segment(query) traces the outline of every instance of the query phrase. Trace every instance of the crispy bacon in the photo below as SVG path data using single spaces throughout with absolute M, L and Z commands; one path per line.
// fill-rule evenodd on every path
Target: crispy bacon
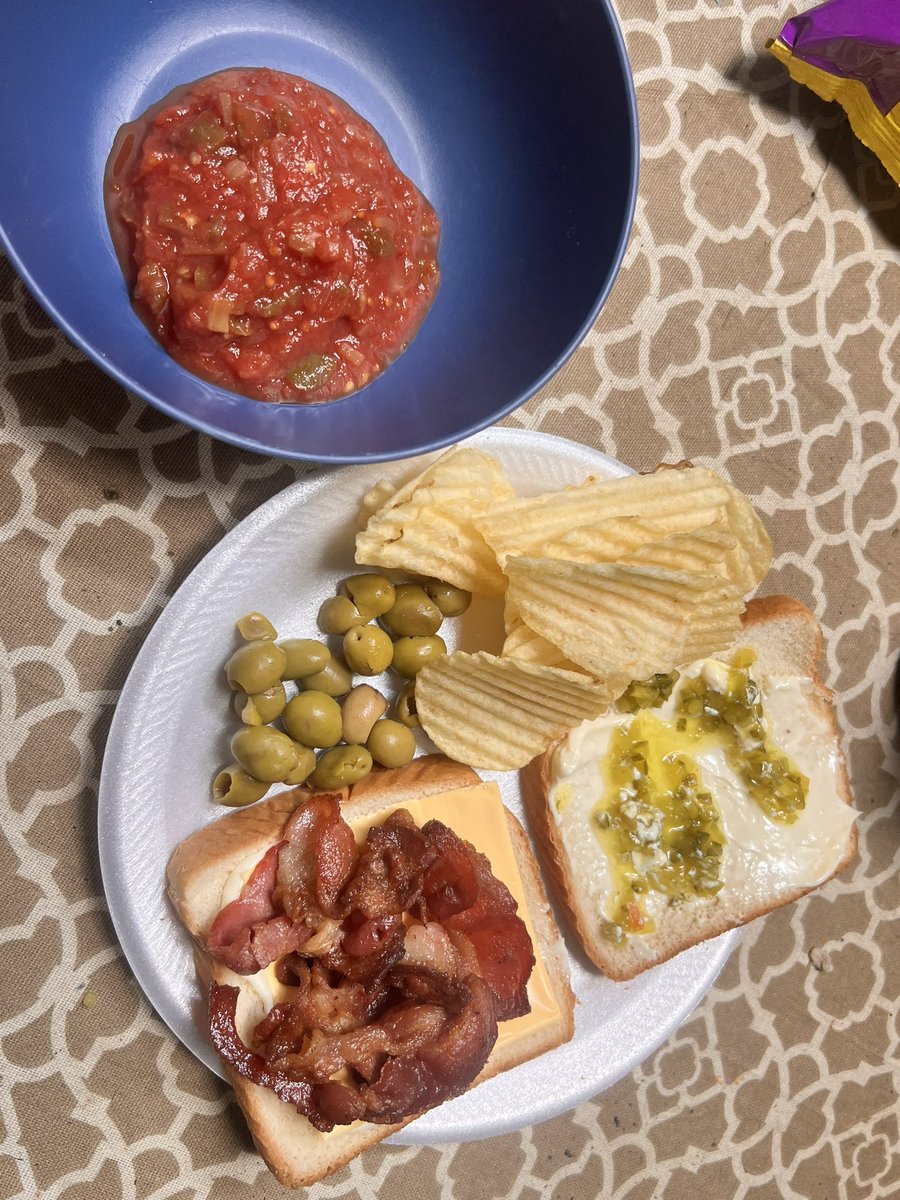
M 470 930 L 466 935 L 473 948 L 478 964 L 478 973 L 491 988 L 496 1000 L 498 1020 L 506 1020 L 523 1015 L 531 1011 L 527 993 L 527 983 L 535 962 L 531 941 L 524 923 L 515 913 L 495 919 L 491 924 L 480 929 Z
M 329 1080 L 315 1087 L 317 1111 L 316 1116 L 309 1118 L 314 1126 L 328 1133 L 335 1125 L 348 1124 L 365 1117 L 365 1102 L 360 1091 L 346 1086 L 334 1080 Z
M 292 989 L 291 998 L 277 1004 L 255 1028 L 250 1048 L 239 1038 L 234 1021 L 236 989 L 210 988 L 210 1023 L 214 1046 L 234 1069 L 295 1105 L 320 1131 L 358 1119 L 389 1123 L 410 1117 L 466 1090 L 484 1065 L 497 1037 L 497 1022 L 529 1011 L 526 984 L 534 963 L 532 944 L 509 889 L 494 877 L 487 859 L 440 822 L 430 821 L 420 830 L 405 810 L 397 810 L 381 825 L 371 828 L 360 852 L 334 795 L 318 795 L 301 805 L 286 823 L 283 842 L 266 853 L 235 902 L 221 911 L 210 933 L 210 950 L 238 969 L 254 970 L 277 958 L 276 977 Z
M 255 1030 L 254 1041 L 258 1049 L 289 1016 L 291 1021 L 279 1034 L 279 1054 L 296 1051 L 301 1040 L 315 1029 L 328 1033 L 344 1033 L 361 1027 L 370 1021 L 380 1005 L 385 990 L 341 979 L 333 985 L 329 978 L 330 973 L 321 962 L 306 963 L 298 956 L 296 972 L 288 981 L 295 989 L 289 1002 L 277 1004 Z M 276 1012 L 281 1014 L 274 1024 L 269 1025 L 269 1018 Z M 266 1057 L 278 1057 L 271 1048 Z M 295 1031 L 291 1038 L 288 1029 Z
M 366 919 L 359 911 L 354 911 L 343 924 L 343 936 L 341 944 L 330 950 L 323 960 L 328 967 L 350 981 L 366 983 L 370 987 L 375 986 L 389 968 L 404 955 L 404 926 L 400 914 L 388 914 L 379 918 Z
M 413 924 L 405 931 L 403 963 L 427 968 L 454 977 L 460 973 L 457 951 L 448 933 L 438 921 L 433 921 L 423 924 Z
M 211 983 L 209 999 L 210 1037 L 217 1052 L 238 1074 L 272 1090 L 282 1100 L 295 1106 L 322 1132 L 362 1116 L 375 1123 L 391 1123 L 427 1109 L 464 1091 L 485 1064 L 498 1035 L 493 996 L 485 982 L 473 974 L 456 986 L 448 1001 L 445 983 L 435 990 L 445 998 L 443 1003 L 403 1001 L 379 1021 L 359 1030 L 337 1035 L 315 1034 L 302 1053 L 287 1053 L 271 1061 L 247 1047 L 236 1029 L 237 988 Z M 362 1085 L 335 1083 L 330 1076 L 348 1067 L 365 1081 Z M 422 976 L 415 977 L 422 991 Z
M 479 964 L 479 973 L 490 985 L 497 1003 L 497 1018 L 504 1021 L 531 1011 L 527 993 L 527 982 L 535 963 L 533 948 L 526 926 L 517 913 L 517 903 L 504 883 L 494 876 L 488 859 L 439 822 L 432 820 L 422 828 L 430 845 L 439 844 L 448 859 L 461 859 L 460 846 L 467 852 L 477 883 L 477 898 L 470 906 L 445 917 L 443 923 L 448 932 L 465 934 L 473 947 Z
M 236 1027 L 236 1013 L 239 989 L 229 985 L 220 985 L 214 982 L 210 985 L 209 1002 L 209 1025 L 212 1044 L 222 1059 L 240 1075 L 274 1091 L 278 1098 L 304 1112 L 311 1107 L 312 1087 L 307 1081 L 291 1078 L 276 1070 L 260 1055 L 253 1053 L 242 1041 Z
M 422 831 L 434 859 L 424 872 L 423 893 L 429 918 L 442 920 L 469 908 L 477 902 L 479 891 L 479 881 L 472 847 L 439 821 L 429 821 Z
M 207 948 L 210 954 L 239 974 L 253 974 L 272 962 L 297 949 L 308 939 L 312 931 L 304 926 L 296 924 L 284 915 L 277 913 L 273 897 L 281 844 L 271 848 L 262 858 L 244 885 L 239 897 L 220 910 L 207 936 Z
M 414 910 L 420 901 L 423 873 L 430 859 L 424 837 L 407 810 L 397 809 L 382 824 L 369 829 L 356 873 L 345 889 L 342 898 L 348 912 L 356 910 L 369 919 Z
M 344 1120 L 343 1112 L 352 1111 L 375 1123 L 392 1123 L 426 1110 L 465 1091 L 485 1064 L 496 1041 L 498 1031 L 492 992 L 480 977 L 472 975 L 457 985 L 453 997 L 438 1008 L 441 1018 L 438 1022 L 434 1004 L 403 1008 L 392 1028 L 385 1017 L 380 1024 L 381 1030 L 396 1035 L 406 1028 L 411 1036 L 399 1044 L 400 1053 L 387 1058 L 375 1081 L 359 1088 L 357 1101 L 336 1092 L 335 1085 L 351 1092 L 352 1086 L 331 1084 L 314 1089 L 314 1102 L 323 1120 L 337 1123 Z
M 388 1033 L 377 1023 L 366 1027 L 338 1034 L 327 1034 L 317 1030 L 313 1032 L 302 1052 L 285 1055 L 274 1063 L 277 1069 L 297 1078 L 307 1079 L 315 1083 L 324 1083 L 339 1071 L 349 1067 L 367 1081 L 373 1081 L 392 1050 L 392 1044 Z
M 386 943 L 401 933 L 403 929 L 403 922 L 400 914 L 388 914 L 370 919 L 354 914 L 344 924 L 344 932 L 341 944 L 343 951 L 349 956 L 358 958 L 367 957 L 381 953 Z
M 317 927 L 322 918 L 341 918 L 350 910 L 339 902 L 340 893 L 353 874 L 358 858 L 358 852 L 353 832 L 341 816 L 339 798 L 329 793 L 312 797 L 297 808 L 286 823 L 284 831 L 285 844 L 279 856 L 275 898 L 286 914 L 296 921 L 302 921 Z
M 447 929 L 436 920 L 423 924 L 412 924 L 405 930 L 404 945 L 404 954 L 399 967 L 417 966 L 454 978 L 463 978 L 470 974 L 481 974 L 481 969 L 473 943 L 466 934 Z

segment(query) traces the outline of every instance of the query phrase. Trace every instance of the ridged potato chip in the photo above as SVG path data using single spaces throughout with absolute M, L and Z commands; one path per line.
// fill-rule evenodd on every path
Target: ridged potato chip
M 671 532 L 695 529 L 724 520 L 724 512 L 730 500 L 728 488 L 714 473 L 704 468 L 684 467 L 600 482 L 592 481 L 562 491 L 509 502 L 477 519 L 478 526 L 503 567 L 508 557 L 545 555 L 548 545 L 582 527 L 597 527 L 610 518 L 638 517 L 658 527 L 663 536 Z
M 770 568 L 772 556 L 772 543 L 761 520 L 747 497 L 729 482 L 725 486 L 729 494 L 726 517 L 726 526 L 738 541 L 738 551 L 744 563 L 743 581 L 744 593 L 749 594 L 762 580 Z
M 583 669 L 568 659 L 559 648 L 532 630 L 523 621 L 518 620 L 505 638 L 501 652 L 501 657 L 511 657 L 523 662 L 558 668 L 584 674 Z
M 560 649 L 567 658 L 602 680 L 617 694 L 629 681 L 678 667 L 728 645 L 739 628 L 743 602 L 741 588 L 722 576 L 707 573 L 667 570 L 659 567 L 612 564 L 583 564 L 513 556 L 506 561 L 510 603 L 515 604 L 525 624 Z
M 737 568 L 738 579 L 732 578 L 735 572 L 734 553 L 738 547 L 737 538 L 725 528 L 718 526 L 708 526 L 701 529 L 671 534 L 657 541 L 647 542 L 632 552 L 622 556 L 619 560 L 622 564 L 656 566 L 671 570 L 709 572 L 722 575 L 736 583 L 743 584 L 743 572 Z
M 479 652 L 474 654 L 458 652 L 429 661 L 416 678 L 416 709 L 424 729 L 440 750 L 450 757 L 480 769 L 511 770 L 527 764 L 566 731 L 608 709 L 613 696 L 605 686 L 585 676 Z
M 711 526 L 731 534 L 737 540 L 726 556 L 725 574 L 749 594 L 765 575 L 771 562 L 771 543 L 760 520 L 746 496 L 706 467 L 680 466 L 659 468 L 653 473 L 600 482 L 590 480 L 576 487 L 523 500 L 512 501 L 476 521 L 503 568 L 509 556 L 557 558 L 577 562 L 613 562 L 631 555 L 648 542 L 662 540 L 676 533 L 692 533 Z
M 499 770 L 521 767 L 563 733 L 605 710 L 631 681 L 679 667 L 727 647 L 739 627 L 744 598 L 764 576 L 771 559 L 771 543 L 748 499 L 710 469 L 684 464 L 613 480 L 590 478 L 576 487 L 519 500 L 494 459 L 480 451 L 456 446 L 398 490 L 379 483 L 364 500 L 368 521 L 357 539 L 357 562 L 435 576 L 475 592 L 504 598 L 505 639 L 501 656 L 458 652 L 426 664 L 416 679 L 416 707 L 424 728 L 442 751 L 475 767 Z
M 634 516 L 618 516 L 606 519 L 596 524 L 581 525 L 543 544 L 540 556 L 578 562 L 613 562 L 635 552 L 646 544 L 667 538 L 667 530 L 655 523 Z
M 366 493 L 361 501 L 357 519 L 358 528 L 364 529 L 369 520 L 376 511 L 386 505 L 396 491 L 395 487 L 388 480 L 382 479 L 372 486 Z
M 477 518 L 512 499 L 514 491 L 495 458 L 479 450 L 465 446 L 452 448 L 388 498 L 385 504 L 372 514 L 356 540 L 356 561 L 360 564 L 402 569 L 417 574 L 428 575 L 477 593 L 499 596 L 505 592 L 506 581 L 493 552 L 474 523 Z

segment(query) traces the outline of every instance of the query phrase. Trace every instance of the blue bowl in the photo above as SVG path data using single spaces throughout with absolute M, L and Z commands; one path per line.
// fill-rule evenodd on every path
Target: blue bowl
M 440 447 L 487 426 L 523 403 L 562 365 L 592 324 L 616 276 L 632 222 L 638 164 L 636 107 L 629 64 L 610 0 L 301 0 L 93 0 L 82 3 L 36 0 L 7 9 L 0 61 L 0 234 L 8 254 L 39 302 L 77 345 L 121 384 L 177 420 L 245 448 L 292 458 L 338 463 L 392 459 Z M 265 65 L 309 78 L 341 95 L 380 131 L 399 165 L 426 193 L 442 219 L 441 291 L 410 349 L 367 389 L 347 398 L 317 407 L 264 403 L 222 390 L 184 371 L 163 351 L 132 310 L 107 227 L 102 196 L 103 169 L 116 130 L 174 87 L 225 67 Z

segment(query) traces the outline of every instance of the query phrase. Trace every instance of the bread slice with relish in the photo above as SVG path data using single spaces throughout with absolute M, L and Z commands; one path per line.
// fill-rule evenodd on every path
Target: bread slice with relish
M 753 660 L 745 669 L 758 687 L 769 738 L 757 759 L 771 758 L 783 784 L 756 787 L 757 802 L 737 757 L 748 758 L 723 723 L 720 749 L 716 748 L 715 716 L 685 720 L 685 727 L 696 732 L 702 719 L 710 726 L 709 736 L 690 743 L 676 725 L 695 692 L 719 685 L 724 696 L 738 676 L 714 665 L 686 667 L 667 706 L 610 714 L 569 733 L 526 769 L 525 788 L 530 820 L 548 868 L 587 956 L 611 979 L 626 980 L 704 940 L 744 924 L 819 887 L 849 864 L 856 852 L 855 812 L 830 694 L 817 672 L 824 641 L 814 614 L 788 596 L 750 600 L 734 646 L 711 657 L 722 664 Z M 647 791 L 638 792 L 655 773 L 656 805 L 668 806 L 665 818 L 633 799 L 653 802 Z M 636 755 L 632 785 L 621 752 Z M 810 779 L 801 808 L 796 773 Z M 696 841 L 686 843 L 684 829 L 697 829 Z M 708 711 L 693 699 L 697 712 Z

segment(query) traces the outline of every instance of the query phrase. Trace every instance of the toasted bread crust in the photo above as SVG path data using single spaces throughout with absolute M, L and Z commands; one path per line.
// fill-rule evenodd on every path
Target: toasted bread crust
M 563 838 L 548 806 L 553 756 L 561 743 L 561 738 L 523 772 L 523 789 L 530 827 L 548 870 L 554 892 L 559 897 L 586 954 L 610 979 L 626 981 L 693 945 L 750 922 L 817 889 L 827 881 L 781 893 L 771 901 L 739 912 L 719 904 L 714 898 L 694 906 L 685 905 L 675 914 L 669 909 L 659 921 L 659 931 L 643 940 L 652 953 L 640 958 L 627 944 L 623 950 L 600 939 L 597 923 L 581 904 L 578 882 L 573 876 Z M 751 644 L 758 649 L 760 631 L 765 630 L 772 641 L 759 656 L 772 665 L 780 657 L 812 682 L 811 707 L 823 717 L 840 747 L 840 737 L 829 692 L 817 671 L 823 648 L 823 637 L 814 614 L 797 600 L 779 595 L 749 601 L 741 632 L 734 644 Z M 837 750 L 838 790 L 843 801 L 852 807 L 853 803 L 844 755 Z M 847 867 L 856 854 L 858 834 L 854 824 L 849 831 L 845 851 L 829 879 Z M 693 908 L 685 921 L 686 909 Z
M 238 1028 L 246 1038 L 264 1014 L 262 1004 L 244 979 L 207 955 L 203 941 L 220 906 L 223 882 L 235 865 L 256 861 L 278 840 L 288 815 L 313 793 L 302 786 L 226 816 L 190 836 L 174 852 L 167 871 L 169 896 L 195 941 L 195 961 L 200 982 L 206 988 L 211 980 L 239 987 Z M 387 1126 L 361 1122 L 323 1137 L 295 1110 L 278 1099 L 274 1093 L 236 1074 L 225 1064 L 225 1070 L 259 1152 L 276 1178 L 288 1187 L 308 1187 L 414 1119 Z M 570 1040 L 574 1032 L 574 998 L 568 979 L 568 964 L 557 927 L 544 894 L 528 838 L 516 818 L 506 810 L 513 849 L 524 886 L 529 916 L 562 1015 L 559 1023 L 538 1030 L 493 1053 L 473 1085 Z M 472 768 L 432 754 L 394 771 L 378 769 L 359 784 L 341 793 L 343 812 L 348 819 L 482 782 Z

